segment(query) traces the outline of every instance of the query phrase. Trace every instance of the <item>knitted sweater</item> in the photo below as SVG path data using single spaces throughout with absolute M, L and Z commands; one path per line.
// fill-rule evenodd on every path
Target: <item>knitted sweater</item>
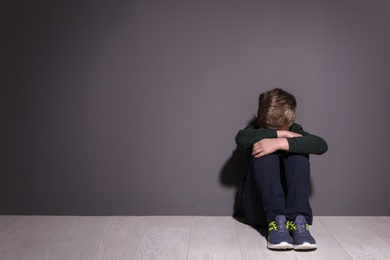
M 289 130 L 289 131 L 297 133 L 303 135 L 300 137 L 287 138 L 289 145 L 289 149 L 287 152 L 291 153 L 302 154 L 322 154 L 326 152 L 328 148 L 326 141 L 322 138 L 308 133 L 303 130 L 302 126 L 296 123 L 293 123 Z M 257 128 L 252 124 L 246 128 L 238 132 L 235 139 L 238 149 L 244 152 L 251 152 L 253 144 L 262 139 L 269 138 L 277 138 L 277 132 L 276 130 L 261 128 Z

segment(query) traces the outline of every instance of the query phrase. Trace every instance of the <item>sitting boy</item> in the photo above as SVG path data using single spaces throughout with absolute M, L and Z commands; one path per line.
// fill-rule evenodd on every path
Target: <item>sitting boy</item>
M 272 249 L 312 250 L 317 248 L 316 242 L 309 232 L 308 225 L 312 224 L 313 217 L 309 202 L 310 188 L 310 175 L 309 154 L 323 154 L 328 150 L 327 143 L 320 137 L 305 132 L 301 126 L 294 122 L 296 113 L 296 101 L 294 96 L 281 89 L 274 89 L 260 94 L 258 109 L 255 123 L 238 132 L 235 139 L 239 149 L 250 155 L 250 166 L 240 192 L 245 215 L 252 226 L 268 226 L 268 239 L 267 248 Z

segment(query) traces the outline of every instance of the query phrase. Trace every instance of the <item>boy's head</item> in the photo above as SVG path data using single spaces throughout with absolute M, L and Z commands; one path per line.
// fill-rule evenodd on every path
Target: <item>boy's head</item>
M 276 88 L 265 92 L 260 95 L 257 116 L 259 126 L 263 128 L 283 130 L 288 130 L 293 123 L 295 119 L 296 112 L 296 106 L 297 106 L 295 97 L 291 94 L 279 88 Z

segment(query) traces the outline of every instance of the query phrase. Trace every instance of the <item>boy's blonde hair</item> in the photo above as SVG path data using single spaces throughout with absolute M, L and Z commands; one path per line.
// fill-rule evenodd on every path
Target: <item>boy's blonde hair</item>
M 296 114 L 296 107 L 297 105 L 295 97 L 291 94 L 279 88 L 276 88 L 265 92 L 260 95 L 259 100 L 258 110 L 257 117 L 259 126 L 263 128 L 274 129 L 278 129 L 289 128 L 294 122 Z

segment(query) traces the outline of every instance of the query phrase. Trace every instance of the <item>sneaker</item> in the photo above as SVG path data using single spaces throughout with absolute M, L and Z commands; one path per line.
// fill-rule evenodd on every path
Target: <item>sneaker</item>
M 269 223 L 269 230 L 267 247 L 270 249 L 282 250 L 287 249 L 293 249 L 292 240 L 289 233 L 288 226 L 288 222 L 286 221 L 286 217 L 282 215 L 278 215 L 275 220 Z
M 294 250 L 315 250 L 317 247 L 315 239 L 312 236 L 309 231 L 309 225 L 308 225 L 306 220 L 302 215 L 298 215 L 295 220 L 289 223 L 289 228 L 291 232 L 293 239 L 293 246 Z

